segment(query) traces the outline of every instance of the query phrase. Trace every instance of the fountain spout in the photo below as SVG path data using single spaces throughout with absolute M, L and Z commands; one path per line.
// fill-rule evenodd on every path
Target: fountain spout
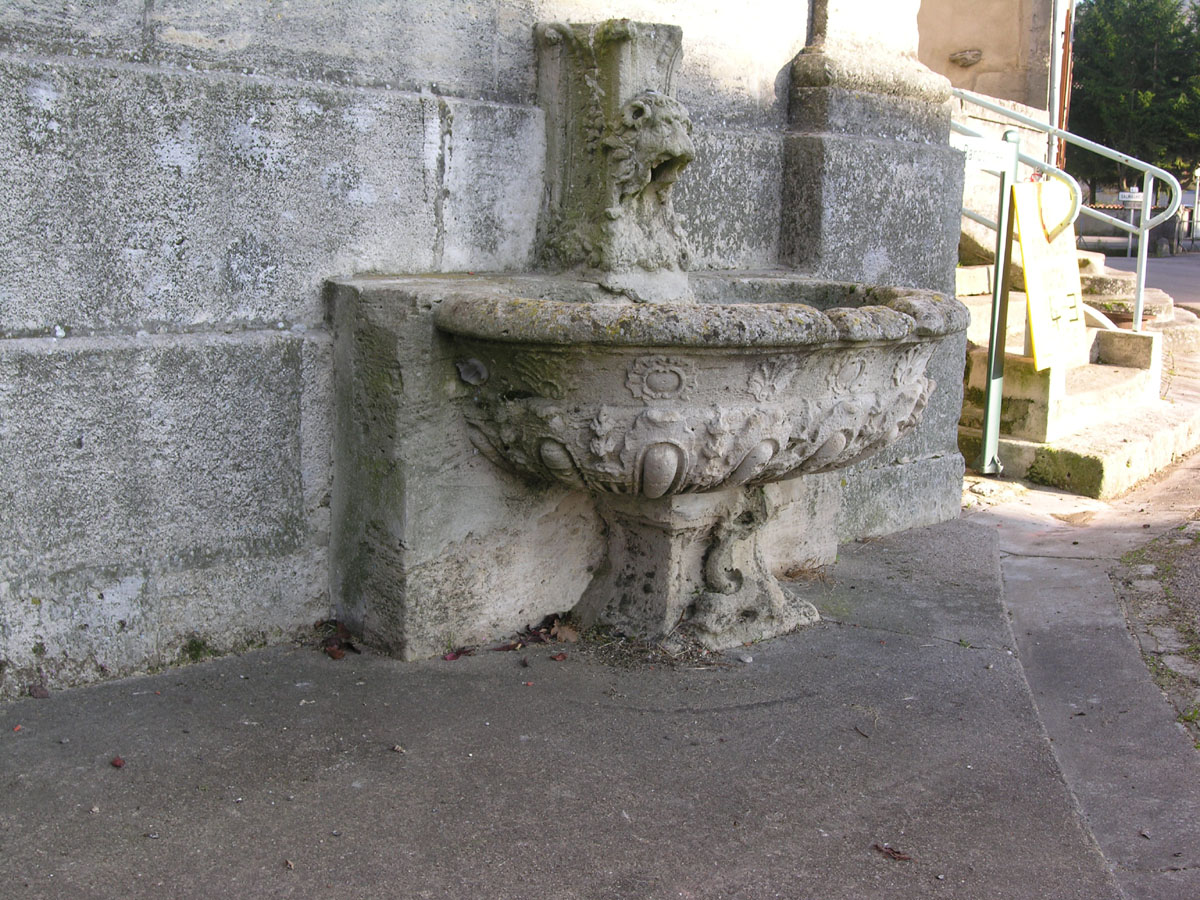
M 679 27 L 615 20 L 593 25 L 541 24 L 537 29 L 540 56 L 539 95 L 547 116 L 547 188 L 542 220 L 542 260 L 550 269 L 571 270 L 594 280 L 614 295 L 641 302 L 692 302 L 686 275 L 689 251 L 672 206 L 671 189 L 680 172 L 695 156 L 689 113 L 673 96 L 675 71 L 681 56 L 682 33 Z

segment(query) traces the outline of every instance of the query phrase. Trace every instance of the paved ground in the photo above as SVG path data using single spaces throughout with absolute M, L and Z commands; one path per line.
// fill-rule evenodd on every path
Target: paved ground
M 822 625 L 732 654 L 722 667 L 672 669 L 602 665 L 573 645 L 522 654 L 483 652 L 451 662 L 401 663 L 365 654 L 334 661 L 308 648 L 274 649 L 0 707 L 0 886 L 11 897 L 698 898 L 1194 898 L 1200 895 L 1200 754 L 1149 676 L 1127 631 L 1107 573 L 1127 551 L 1170 532 L 1200 506 L 1197 463 L 1187 462 L 1158 483 L 1113 504 L 986 483 L 979 507 L 952 523 L 844 547 L 830 580 L 797 585 L 823 610 Z
M 1172 533 L 1200 508 L 1200 459 L 1193 457 L 1176 466 L 1161 480 L 1109 504 L 1047 491 L 1028 491 L 1015 501 L 972 516 L 971 521 L 993 524 L 999 534 L 1005 598 L 1025 675 L 1030 683 L 1040 718 L 1088 826 L 1108 860 L 1126 896 L 1133 898 L 1196 898 L 1200 890 L 1200 752 L 1151 678 L 1131 637 L 1109 575 L 1129 553 L 1146 544 L 1148 539 Z
M 1187 726 L 1193 740 L 1200 742 L 1200 521 L 1192 520 L 1122 558 L 1122 565 L 1114 572 L 1114 583 L 1126 617 L 1156 683 L 1168 696 L 1181 722 Z

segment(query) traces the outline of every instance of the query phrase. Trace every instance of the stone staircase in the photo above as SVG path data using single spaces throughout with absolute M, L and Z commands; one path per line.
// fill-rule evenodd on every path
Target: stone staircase
M 1106 268 L 1104 254 L 1079 250 L 1080 276 L 1085 304 L 1101 312 L 1121 328 L 1131 327 L 1135 306 L 1135 273 Z M 1143 295 L 1143 328 L 1147 331 L 1157 331 L 1163 334 L 1164 353 L 1167 357 L 1176 352 L 1200 352 L 1200 317 L 1190 310 L 1176 305 L 1172 297 L 1161 289 L 1145 288 Z
M 1166 293 L 1149 289 L 1144 294 L 1143 333 L 1132 333 L 1135 275 L 1105 268 L 1102 253 L 1080 253 L 1080 276 L 1086 304 L 1123 328 L 1111 330 L 1098 318 L 1081 327 L 1064 363 L 1038 372 L 1027 354 L 1025 300 L 1020 268 L 1011 268 L 1010 311 L 1005 333 L 1006 358 L 999 452 L 1005 475 L 1059 487 L 1081 495 L 1104 499 L 1117 496 L 1200 445 L 1200 319 L 1191 311 L 1177 307 Z M 978 460 L 981 438 L 993 273 L 986 265 L 959 268 L 958 295 L 971 312 L 959 447 L 970 465 Z

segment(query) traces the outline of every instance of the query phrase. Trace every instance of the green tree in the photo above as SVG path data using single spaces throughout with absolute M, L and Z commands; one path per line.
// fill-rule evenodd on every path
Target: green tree
M 1074 133 L 1184 176 L 1200 161 L 1200 32 L 1193 0 L 1082 0 L 1077 9 L 1074 33 L 1074 72 L 1069 127 Z M 1068 149 L 1067 168 L 1094 190 L 1097 183 L 1116 183 L 1125 189 L 1136 172 L 1080 148 Z

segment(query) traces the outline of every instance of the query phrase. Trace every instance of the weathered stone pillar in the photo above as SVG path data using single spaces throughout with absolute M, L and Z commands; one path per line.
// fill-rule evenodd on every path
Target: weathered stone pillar
M 962 156 L 949 147 L 949 82 L 917 62 L 917 0 L 894 0 L 886 4 L 865 0 L 814 0 L 808 46 L 793 60 L 789 117 L 790 133 L 785 143 L 783 219 L 781 237 L 782 263 L 830 279 L 893 284 L 952 292 L 962 197 Z

